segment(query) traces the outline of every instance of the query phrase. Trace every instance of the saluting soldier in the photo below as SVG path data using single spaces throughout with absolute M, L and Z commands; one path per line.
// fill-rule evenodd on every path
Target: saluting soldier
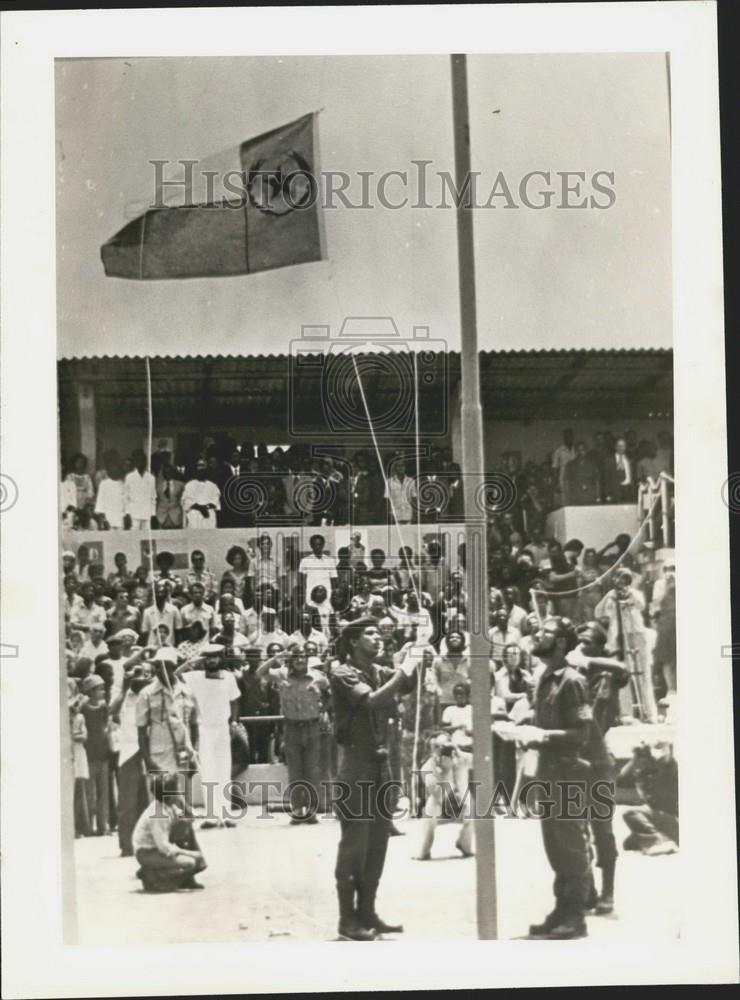
M 573 667 L 569 666 L 566 657 L 576 644 L 576 630 L 569 618 L 551 617 L 546 619 L 536 633 L 532 652 L 546 665 L 535 690 L 535 729 L 522 733 L 522 742 L 539 750 L 538 779 L 546 790 L 541 823 L 545 852 L 555 875 L 554 884 L 555 907 L 542 923 L 530 926 L 530 937 L 554 939 L 580 938 L 587 935 L 585 915 L 592 882 L 586 802 L 579 804 L 571 783 L 580 782 L 586 787 L 589 780 L 589 763 L 585 758 L 586 744 L 593 731 L 591 725 L 592 716 L 585 678 Z
M 598 782 L 615 784 L 616 778 L 615 769 L 604 739 L 605 735 L 619 717 L 619 689 L 629 684 L 629 672 L 620 661 L 606 654 L 607 633 L 596 621 L 590 621 L 578 629 L 578 645 L 567 657 L 568 662 L 579 670 L 586 680 L 592 710 L 594 731 L 588 742 L 588 758 L 591 764 L 589 783 L 591 788 Z M 592 807 L 590 822 L 596 857 L 596 865 L 602 872 L 601 894 L 597 897 L 595 887 L 592 882 L 589 909 L 594 909 L 597 915 L 610 914 L 614 908 L 614 884 L 617 855 L 616 841 L 612 827 L 613 801 L 612 808 L 606 810 L 599 804 L 600 817 Z
M 331 676 L 336 739 L 341 751 L 338 781 L 340 796 L 334 805 L 342 825 L 335 872 L 340 913 L 339 936 L 360 941 L 372 940 L 378 933 L 400 933 L 404 927 L 385 923 L 376 913 L 375 900 L 384 866 L 391 825 L 391 804 L 394 800 L 388 756 L 389 717 L 395 706 L 396 697 L 415 689 L 418 659 L 409 656 L 400 669 L 385 668 L 376 662 L 382 650 L 382 641 L 377 621 L 370 617 L 362 617 L 345 626 L 341 639 L 341 651 L 345 661 L 332 667 Z

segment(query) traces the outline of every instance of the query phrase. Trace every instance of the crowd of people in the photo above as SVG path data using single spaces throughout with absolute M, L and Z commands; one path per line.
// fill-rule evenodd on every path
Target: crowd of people
M 198 704 L 189 665 L 216 656 L 229 679 L 230 698 L 224 701 L 219 754 L 236 765 L 286 759 L 296 775 L 330 774 L 337 760 L 332 741 L 332 703 L 319 678 L 331 675 L 341 633 L 348 623 L 366 614 L 377 621 L 384 644 L 379 662 L 391 666 L 413 651 L 429 661 L 419 709 L 422 743 L 445 724 L 445 712 L 459 704 L 458 684 L 469 685 L 470 670 L 463 546 L 457 554 L 444 553 L 443 540 L 428 536 L 422 553 L 403 546 L 391 559 L 381 548 L 365 552 L 358 535 L 331 556 L 322 533 L 315 533 L 296 570 L 288 570 L 267 534 L 228 549 L 223 567 L 209 567 L 201 549 L 191 551 L 189 570 L 176 574 L 172 553 L 158 552 L 154 566 L 129 567 L 124 553 L 115 554 L 115 570 L 106 575 L 102 564 L 89 562 L 86 546 L 63 554 L 66 652 L 77 779 L 76 811 L 78 833 L 105 833 L 118 823 L 122 850 L 130 853 L 130 820 L 140 806 L 141 782 L 127 780 L 131 770 L 143 773 L 134 705 L 156 671 L 172 665 L 183 700 Z M 575 539 L 562 546 L 536 528 L 524 538 L 508 513 L 491 524 L 489 538 L 490 662 L 493 706 L 506 712 L 529 693 L 538 671 L 531 640 L 539 619 L 555 613 L 582 624 L 595 620 L 604 631 L 605 644 L 633 673 L 632 704 L 613 707 L 616 716 L 634 711 L 654 722 L 675 695 L 675 571 L 668 562 L 656 579 L 649 564 L 629 551 L 629 536 L 619 536 L 597 553 Z M 408 775 L 417 708 L 414 693 L 398 702 L 393 746 L 396 774 Z M 294 699 L 283 669 L 299 649 L 309 676 L 318 679 L 310 694 Z M 297 756 L 290 723 L 310 721 L 316 725 L 300 733 L 301 752 Z M 227 720 L 232 722 L 231 741 L 224 743 Z M 283 715 L 283 724 L 256 720 Z
M 420 455 L 418 471 L 415 457 L 393 452 L 382 455 L 385 471 L 381 473 L 375 452 L 358 451 L 343 458 L 316 457 L 307 447 L 287 447 L 230 443 L 225 449 L 206 437 L 198 456 L 173 456 L 166 440 L 160 440 L 149 461 L 142 449 L 122 457 L 117 451 L 104 451 L 99 468 L 92 474 L 87 456 L 77 453 L 64 464 L 60 504 L 64 527 L 71 529 L 109 529 L 250 527 L 267 522 L 318 526 L 354 524 L 437 522 L 442 514 L 447 521 L 463 518 L 463 485 L 461 471 L 449 450 L 435 448 Z M 640 439 L 632 429 L 619 436 L 607 431 L 597 432 L 589 443 L 568 428 L 563 431 L 562 441 L 542 462 L 522 457 L 519 452 L 503 452 L 488 471 L 510 478 L 511 513 L 526 531 L 545 526 L 546 514 L 562 505 L 636 502 L 639 484 L 656 483 L 662 472 L 672 474 L 672 437 L 662 430 L 656 440 Z

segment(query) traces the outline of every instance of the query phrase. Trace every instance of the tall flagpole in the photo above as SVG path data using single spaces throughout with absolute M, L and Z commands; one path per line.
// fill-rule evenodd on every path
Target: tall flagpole
M 494 785 L 489 672 L 487 552 L 485 515 L 481 495 L 484 467 L 476 313 L 473 218 L 474 192 L 466 186 L 471 174 L 470 138 L 466 58 L 465 54 L 452 54 L 451 63 L 456 188 L 458 192 L 457 219 L 459 286 L 461 329 L 461 413 L 465 510 L 465 539 L 467 606 L 470 635 L 471 695 L 473 715 L 474 774 L 476 815 L 487 813 L 493 801 Z M 474 820 L 477 881 L 477 921 L 479 939 L 489 940 L 497 939 L 497 900 L 494 820 L 492 816 Z

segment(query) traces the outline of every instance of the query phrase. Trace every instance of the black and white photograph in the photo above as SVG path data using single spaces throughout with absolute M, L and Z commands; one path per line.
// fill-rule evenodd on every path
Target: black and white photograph
M 395 942 L 398 949 L 515 941 L 524 964 L 556 954 L 564 971 L 583 956 L 671 952 L 695 929 L 686 916 L 686 871 L 696 866 L 690 821 L 707 789 L 684 792 L 698 765 L 695 725 L 703 684 L 695 657 L 679 640 L 697 613 L 680 597 L 701 575 L 678 519 L 683 504 L 696 503 L 686 434 L 699 457 L 710 429 L 678 402 L 688 356 L 678 338 L 683 268 L 676 261 L 676 100 L 687 88 L 668 46 L 498 50 L 492 35 L 489 50 L 294 53 L 275 36 L 263 54 L 110 51 L 52 56 L 53 114 L 47 138 L 53 162 L 53 328 L 47 336 L 56 415 L 41 476 L 57 508 L 48 558 L 60 614 L 43 614 L 59 654 L 35 679 L 54 690 L 57 734 L 44 743 L 45 770 L 59 771 L 59 796 L 43 797 L 58 835 L 61 941 L 85 949 L 225 945 L 270 949 L 275 968 L 306 960 L 308 946 L 331 945 L 314 961 L 333 964 L 334 944 Z M 328 987 L 316 968 L 298 991 Z M 705 335 L 722 340 L 721 318 Z

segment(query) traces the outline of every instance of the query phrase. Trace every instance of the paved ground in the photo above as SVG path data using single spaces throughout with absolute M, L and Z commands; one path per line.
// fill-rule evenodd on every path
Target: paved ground
M 336 907 L 333 884 L 333 869 L 340 826 L 333 818 L 323 818 L 317 826 L 290 826 L 287 816 L 277 814 L 261 819 L 256 809 L 231 830 L 204 831 L 198 835 L 210 867 L 200 877 L 206 891 L 155 895 L 142 893 L 134 859 L 120 859 L 116 836 L 75 841 L 80 944 L 228 942 L 243 941 L 330 940 L 336 938 Z M 438 827 L 433 859 L 427 863 L 413 860 L 419 837 L 419 820 L 408 820 L 399 824 L 407 836 L 392 838 L 377 907 L 386 920 L 405 923 L 404 939 L 475 939 L 475 860 L 461 858 L 453 848 L 458 827 L 451 824 Z M 649 858 L 631 852 L 621 855 L 617 875 L 617 913 L 610 917 L 589 918 L 589 936 L 598 939 L 664 940 L 677 937 L 678 855 Z M 537 820 L 496 820 L 500 937 L 515 938 L 526 934 L 528 923 L 545 915 L 551 906 L 551 874 L 542 849 Z M 627 833 L 620 817 L 615 824 L 619 843 Z

